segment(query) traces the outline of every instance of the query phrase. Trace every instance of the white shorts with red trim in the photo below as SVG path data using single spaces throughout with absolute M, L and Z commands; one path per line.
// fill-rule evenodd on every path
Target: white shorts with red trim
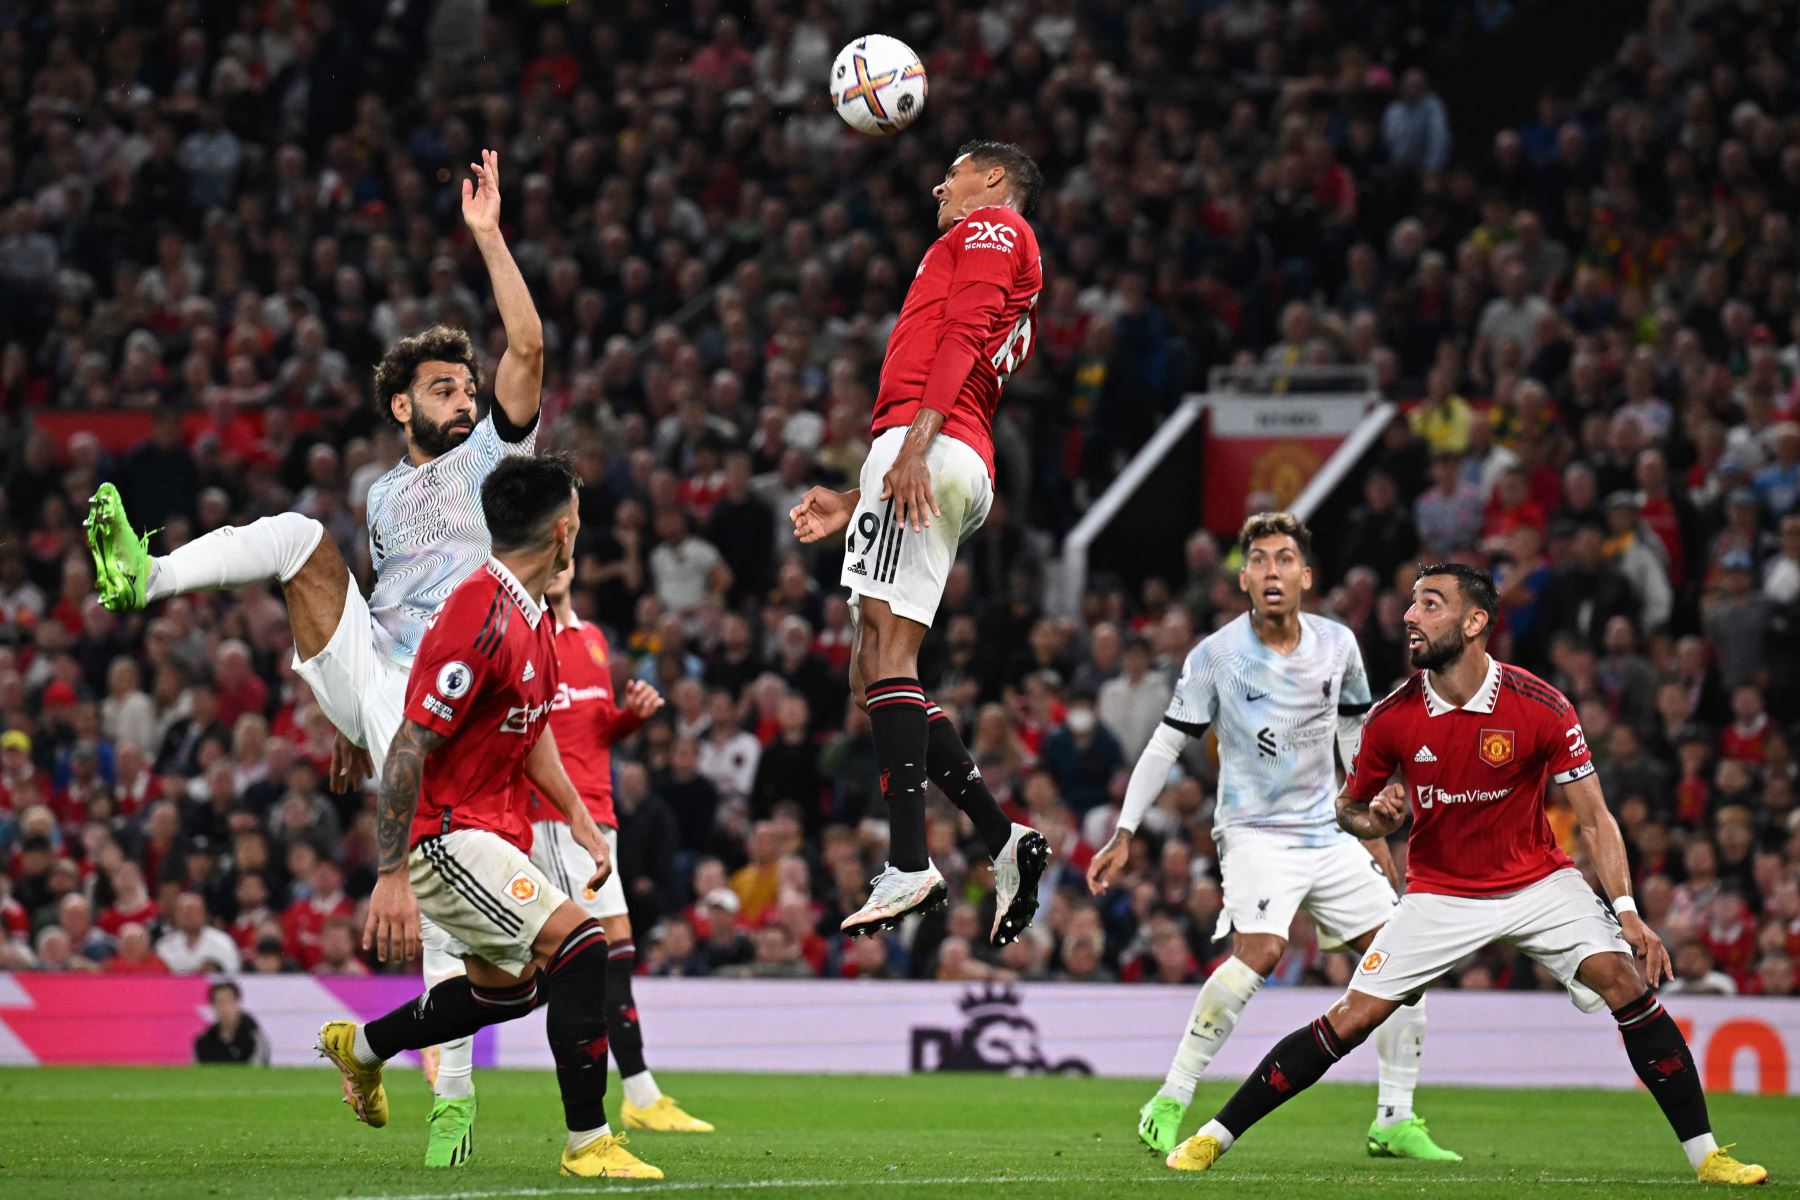
M 991 507 L 994 492 L 985 464 L 978 453 L 962 441 L 940 434 L 925 453 L 934 500 L 940 512 L 922 532 L 900 526 L 894 501 L 880 499 L 884 478 L 898 454 L 907 429 L 898 426 L 884 431 L 874 440 L 860 475 L 861 496 L 846 531 L 844 563 L 839 580 L 851 593 L 853 610 L 864 596 L 885 601 L 896 615 L 930 626 L 940 603 L 959 545 L 981 527 Z
M 542 926 L 567 898 L 520 850 L 501 837 L 485 830 L 462 829 L 421 840 L 409 855 L 409 874 L 422 916 L 430 920 L 423 936 L 434 951 L 456 958 L 476 957 L 514 974 L 522 973 L 533 961 L 533 944 Z
M 1351 989 L 1384 999 L 1409 1001 L 1467 956 L 1493 941 L 1511 945 L 1548 969 L 1569 991 L 1573 1003 L 1584 1012 L 1598 1012 L 1605 1000 L 1576 980 L 1577 969 L 1587 958 L 1600 953 L 1634 953 L 1623 936 L 1617 918 L 1576 869 L 1565 868 L 1518 892 L 1488 897 L 1461 897 L 1409 892 L 1365 953 L 1349 984 Z

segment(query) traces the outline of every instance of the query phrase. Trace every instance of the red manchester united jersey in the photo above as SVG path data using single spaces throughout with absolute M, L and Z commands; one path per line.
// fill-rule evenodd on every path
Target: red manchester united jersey
M 633 712 L 617 708 L 613 694 L 609 647 L 602 630 L 577 619 L 570 625 L 556 625 L 555 642 L 560 674 L 550 713 L 550 722 L 562 763 L 596 823 L 616 828 L 617 822 L 613 804 L 610 748 L 613 742 L 630 735 L 642 722 Z M 531 820 L 567 820 L 563 813 L 522 780 L 529 797 L 528 815 Z
M 420 799 L 411 831 L 411 843 L 456 829 L 485 829 L 529 853 L 531 832 L 520 784 L 525 756 L 543 733 L 559 675 L 551 622 L 509 569 L 492 558 L 451 591 L 425 631 L 409 677 L 404 717 L 448 738 L 425 759 Z
M 1039 247 L 1031 227 L 1016 211 L 1001 206 L 977 209 L 946 232 L 925 252 L 888 342 L 871 426 L 874 432 L 910 424 L 921 405 L 945 413 L 943 432 L 978 451 L 993 477 L 992 421 L 1002 386 L 1033 349 L 1035 309 L 1043 281 Z
M 1546 780 L 1568 784 L 1595 771 L 1582 729 L 1568 700 L 1555 688 L 1526 671 L 1490 659 L 1487 677 L 1473 699 L 1456 709 L 1436 694 L 1425 673 L 1413 677 L 1370 710 L 1346 789 L 1357 800 L 1372 799 L 1396 772 L 1406 781 L 1413 817 L 1406 884 L 1410 891 L 1468 897 L 1496 895 L 1519 890 L 1572 863 L 1557 845 L 1545 813 Z

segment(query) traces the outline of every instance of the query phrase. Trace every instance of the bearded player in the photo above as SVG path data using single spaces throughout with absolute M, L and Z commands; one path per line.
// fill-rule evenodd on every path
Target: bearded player
M 1364 952 L 1396 908 L 1398 878 L 1384 837 L 1360 842 L 1336 824 L 1334 746 L 1347 769 L 1355 756 L 1362 715 L 1371 707 L 1370 686 L 1354 636 L 1341 624 L 1300 612 L 1303 596 L 1312 584 L 1310 530 L 1289 512 L 1259 513 L 1246 520 L 1238 540 L 1244 559 L 1238 583 L 1250 598 L 1250 610 L 1192 648 L 1165 715 L 1130 777 L 1117 831 L 1089 865 L 1088 886 L 1098 896 L 1127 864 L 1132 837 L 1189 740 L 1216 732 L 1222 766 L 1213 823 L 1223 882 L 1223 908 L 1215 937 L 1233 936 L 1233 954 L 1211 974 L 1200 991 L 1163 1086 L 1140 1110 L 1138 1135 L 1147 1146 L 1165 1155 L 1171 1152 L 1200 1076 L 1229 1037 L 1240 1015 L 1282 958 L 1294 914 L 1304 909 L 1318 925 L 1322 945 Z M 1461 1156 L 1437 1146 L 1412 1107 L 1422 1051 L 1425 1017 L 1422 997 L 1383 1023 L 1375 1034 L 1380 1063 L 1376 1116 L 1365 1141 L 1372 1156 L 1459 1161 Z
M 1027 220 L 1042 187 L 1037 164 L 1016 145 L 978 140 L 964 145 L 934 193 L 941 236 L 926 252 L 903 304 L 883 362 L 872 424 L 873 442 L 857 488 L 843 493 L 814 487 L 790 513 L 800 541 L 811 543 L 847 527 L 841 582 L 850 592 L 856 630 L 850 685 L 869 715 L 890 816 L 889 864 L 873 882 L 867 902 L 841 924 L 851 937 L 895 926 L 907 915 L 945 902 L 947 884 L 926 853 L 925 806 L 928 777 L 969 817 L 993 860 L 997 907 L 989 939 L 997 946 L 1015 940 L 1032 919 L 1050 847 L 1040 833 L 1009 821 L 985 785 L 952 721 L 928 700 L 918 680 L 918 649 L 937 611 L 958 547 L 985 521 L 993 496 L 992 421 L 1002 386 L 1032 350 L 1036 304 L 1043 283 L 1038 243 Z
M 530 787 L 528 813 L 533 823 L 531 862 L 600 924 L 608 944 L 606 1001 L 610 1051 L 618 1066 L 625 1095 L 620 1114 L 625 1128 L 661 1132 L 710 1133 L 713 1126 L 686 1113 L 672 1097 L 662 1094 L 646 1064 L 643 1038 L 632 990 L 635 948 L 624 888 L 617 869 L 597 888 L 581 886 L 592 860 L 562 809 Z M 634 679 L 628 683 L 622 708 L 613 700 L 609 645 L 602 630 L 577 618 L 570 590 L 574 572 L 570 565 L 552 579 L 544 599 L 554 622 L 554 638 L 561 676 L 552 701 L 550 722 L 563 762 L 583 802 L 616 859 L 619 829 L 612 796 L 611 744 L 628 736 L 664 705 L 663 697 L 647 683 Z
M 510 457 L 483 481 L 481 499 L 494 555 L 453 589 L 423 634 L 408 680 L 403 723 L 387 749 L 377 812 L 378 880 L 369 901 L 363 946 L 384 960 L 408 961 L 420 948 L 422 914 L 431 918 L 446 948 L 465 964 L 464 972 L 431 986 L 424 996 L 364 1025 L 338 1020 L 322 1027 L 317 1048 L 342 1072 L 344 1097 L 361 1121 L 378 1128 L 388 1121 L 381 1066 L 399 1052 L 470 1037 L 483 1027 L 522 1017 L 542 1002 L 567 1131 L 559 1168 L 565 1176 L 661 1179 L 663 1172 L 636 1159 L 606 1122 L 606 940 L 598 922 L 563 894 L 526 856 L 532 836 L 522 783 L 527 779 L 561 811 L 588 856 L 583 881 L 597 889 L 611 873 L 610 850 L 561 764 L 547 719 L 560 675 L 551 622 L 537 598 L 570 562 L 579 528 L 578 475 L 566 459 Z
M 1337 808 L 1339 826 L 1360 839 L 1382 838 L 1398 830 L 1412 811 L 1406 894 L 1357 967 L 1347 992 L 1326 1014 L 1280 1041 L 1214 1118 L 1166 1158 L 1170 1168 L 1208 1170 L 1254 1123 L 1303 1090 L 1464 957 L 1493 941 L 1512 945 L 1553 974 L 1585 1013 L 1610 1008 L 1633 1069 L 1657 1102 L 1701 1183 L 1755 1184 L 1767 1181 L 1766 1169 L 1734 1160 L 1713 1136 L 1698 1072 L 1685 1038 L 1651 988 L 1672 974 L 1662 940 L 1637 915 L 1622 836 L 1606 806 L 1581 726 L 1566 696 L 1530 673 L 1495 661 L 1485 651 L 1498 600 L 1489 574 L 1460 564 L 1439 564 L 1421 570 L 1405 620 L 1412 663 L 1423 670 L 1371 709 Z M 1611 905 L 1596 895 L 1557 844 L 1545 815 L 1546 777 L 1560 788 L 1577 817 L 1583 841 Z
M 494 398 L 486 418 L 476 419 L 481 368 L 467 332 L 439 325 L 402 339 L 390 348 L 375 371 L 376 406 L 405 435 L 406 457 L 371 487 L 366 508 L 376 585 L 366 602 L 337 547 L 317 520 L 292 512 L 210 532 L 161 557 L 148 554 L 149 535 L 134 535 L 115 487 L 103 484 L 92 500 L 86 526 L 101 602 L 113 612 L 142 610 L 149 602 L 189 592 L 281 583 L 294 642 L 294 667 L 339 732 L 330 782 L 340 793 L 382 767 L 389 742 L 400 725 L 408 671 L 430 615 L 489 554 L 490 539 L 480 503 L 481 484 L 500 461 L 535 453 L 543 364 L 543 331 L 532 299 L 501 232 L 498 154 L 486 150 L 462 188 L 462 216 L 487 267 L 507 343 L 494 380 Z M 468 1159 L 475 1111 L 470 1074 L 473 1047 L 466 1041 L 445 1046 L 435 1076 L 426 1165 L 456 1166 Z M 428 985 L 460 973 L 462 969 L 427 921 L 424 967 Z

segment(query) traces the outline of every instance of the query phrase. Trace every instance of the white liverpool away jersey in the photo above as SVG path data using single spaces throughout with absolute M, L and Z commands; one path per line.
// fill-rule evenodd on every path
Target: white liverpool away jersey
M 1295 845 L 1320 846 L 1346 837 L 1335 821 L 1336 780 L 1335 753 L 1339 716 L 1365 713 L 1371 702 L 1370 688 L 1354 635 L 1340 623 L 1301 613 L 1302 634 L 1296 651 L 1285 658 L 1257 639 L 1248 613 L 1206 638 L 1189 653 L 1166 714 L 1173 723 L 1211 726 L 1218 737 L 1221 767 L 1214 821 L 1215 830 L 1252 829 L 1278 835 Z
M 428 618 L 455 587 L 490 556 L 491 542 L 480 503 L 481 483 L 504 456 L 534 454 L 537 425 L 521 440 L 509 443 L 500 437 L 491 415 L 478 422 L 463 444 L 419 467 L 404 459 L 371 486 L 367 502 L 371 555 L 377 578 L 369 601 L 378 649 L 402 666 L 411 666 Z

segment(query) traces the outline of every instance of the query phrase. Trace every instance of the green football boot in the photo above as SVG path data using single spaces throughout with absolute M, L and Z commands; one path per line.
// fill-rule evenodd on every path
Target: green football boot
M 142 610 L 146 605 L 146 591 L 151 570 L 151 558 L 148 548 L 150 533 L 140 535 L 134 532 L 126 518 L 120 494 L 113 484 L 105 483 L 91 496 L 89 512 L 84 522 L 86 539 L 94 561 L 96 589 L 103 606 L 114 614 Z
M 1175 1148 L 1179 1127 L 1185 1115 L 1186 1108 L 1176 1099 L 1158 1094 L 1145 1103 L 1141 1109 L 1138 1130 L 1139 1139 L 1150 1149 L 1166 1156 Z
M 1367 1151 L 1370 1156 L 1400 1158 L 1428 1161 L 1461 1162 L 1461 1154 L 1440 1147 L 1433 1141 L 1423 1118 L 1416 1116 L 1389 1126 L 1371 1125 L 1367 1137 Z
M 472 1095 L 466 1098 L 436 1099 L 429 1117 L 430 1130 L 425 1165 L 429 1167 L 458 1167 L 466 1164 L 472 1154 L 473 1127 L 477 1109 L 477 1099 Z

